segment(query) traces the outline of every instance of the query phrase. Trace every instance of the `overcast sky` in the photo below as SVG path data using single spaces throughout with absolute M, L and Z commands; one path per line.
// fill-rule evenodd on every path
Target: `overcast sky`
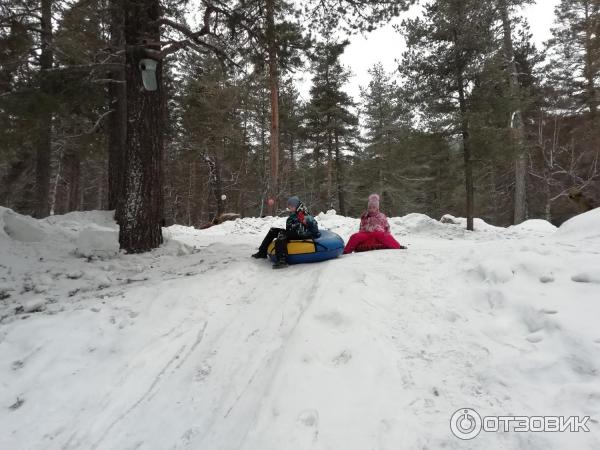
M 405 42 L 401 35 L 395 33 L 391 24 L 364 36 L 358 35 L 351 38 L 351 42 L 342 56 L 342 62 L 345 66 L 349 67 L 354 75 L 346 89 L 358 102 L 359 86 L 366 86 L 369 80 L 368 69 L 378 62 L 382 63 L 387 71 L 393 71 L 396 67 L 395 60 L 400 58 L 402 53 L 405 49 Z M 550 30 L 554 17 L 554 8 L 560 0 L 537 0 L 537 2 L 527 7 L 525 13 L 529 21 L 534 42 L 539 49 L 550 36 Z M 299 84 L 302 96 L 307 100 L 310 87 L 309 75 L 304 75 Z M 413 16 L 419 12 L 414 8 L 406 14 Z

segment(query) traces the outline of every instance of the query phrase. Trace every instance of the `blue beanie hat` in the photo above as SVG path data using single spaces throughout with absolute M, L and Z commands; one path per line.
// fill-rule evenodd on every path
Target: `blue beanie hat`
M 287 204 L 289 206 L 291 206 L 297 209 L 301 202 L 298 196 L 293 196 L 288 199 Z

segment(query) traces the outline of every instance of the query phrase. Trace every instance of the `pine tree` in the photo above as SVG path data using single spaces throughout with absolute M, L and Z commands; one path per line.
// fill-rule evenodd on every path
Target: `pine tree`
M 243 2 L 241 8 L 244 14 L 260 18 L 254 25 L 251 35 L 254 39 L 255 49 L 253 57 L 258 67 L 266 65 L 270 104 L 270 160 L 269 181 L 267 191 L 269 213 L 274 214 L 278 207 L 278 200 L 280 193 L 279 181 L 280 155 L 280 85 L 282 76 L 287 71 L 300 65 L 302 53 L 310 47 L 310 38 L 303 36 L 301 27 L 298 19 L 299 13 L 293 3 L 283 0 L 255 0 L 251 2 Z
M 510 5 L 508 0 L 498 0 L 497 6 L 502 26 L 502 32 L 503 52 L 505 60 L 505 65 L 510 92 L 510 96 L 515 106 L 510 116 L 510 125 L 512 142 L 515 150 L 515 184 L 514 201 L 513 224 L 522 223 L 526 218 L 526 209 L 527 205 L 526 198 L 527 189 L 526 185 L 527 175 L 527 151 L 525 139 L 525 132 L 523 118 L 523 109 L 521 103 L 521 92 L 513 39 L 513 21 L 511 17 L 511 6 L 521 6 L 525 3 L 530 3 L 530 1 L 512 1 Z
M 555 11 L 556 16 L 555 25 L 552 29 L 553 38 L 548 42 L 549 62 L 547 69 L 551 74 L 551 82 L 561 98 L 561 106 L 575 112 L 585 108 L 593 118 L 597 113 L 600 97 L 600 2 L 596 0 L 561 0 Z
M 299 187 L 299 180 L 296 171 L 296 164 L 302 149 L 302 124 L 305 106 L 296 87 L 293 78 L 289 77 L 283 80 L 280 91 L 281 145 L 282 155 L 283 159 L 282 164 L 282 171 L 280 185 L 280 191 L 292 194 L 296 192 Z
M 317 189 L 319 193 L 319 206 L 326 209 L 333 207 L 337 200 L 338 210 L 344 215 L 346 210 L 346 204 L 344 196 L 345 186 L 344 173 L 345 169 L 344 156 L 345 151 L 351 150 L 356 134 L 357 119 L 351 110 L 354 105 L 348 94 L 343 91 L 343 87 L 348 81 L 350 73 L 341 63 L 339 59 L 349 42 L 345 41 L 340 43 L 330 42 L 321 43 L 316 46 L 312 58 L 311 71 L 313 75 L 310 93 L 311 97 L 306 110 L 307 121 L 306 126 L 308 135 L 313 146 L 313 157 L 317 173 L 316 180 L 326 179 L 324 189 Z M 323 158 L 325 158 L 324 175 L 321 170 Z
M 367 87 L 361 87 L 361 114 L 365 135 L 364 163 L 368 168 L 368 172 L 363 176 L 373 179 L 373 183 L 368 190 L 380 192 L 384 202 L 390 210 L 394 209 L 401 194 L 406 194 L 398 177 L 401 171 L 406 169 L 406 157 L 402 162 L 400 157 L 403 149 L 406 145 L 412 119 L 405 102 L 400 88 L 390 74 L 387 74 L 381 64 L 377 64 L 367 71 L 372 76 Z
M 191 162 L 196 161 L 205 166 L 207 170 L 210 200 L 209 204 L 211 211 L 209 220 L 214 220 L 225 212 L 225 202 L 222 198 L 223 194 L 229 199 L 240 166 L 243 150 L 243 135 L 240 111 L 240 88 L 236 85 L 235 78 L 212 56 L 189 55 L 186 59 L 185 68 L 184 87 L 181 100 L 182 110 L 182 128 L 185 132 L 183 140 L 184 147 L 191 158 Z
M 403 22 L 403 29 L 407 36 L 408 49 L 404 54 L 401 70 L 410 82 L 410 90 L 416 102 L 422 106 L 426 115 L 424 120 L 441 122 L 440 126 L 449 126 L 450 135 L 459 134 L 464 158 L 467 229 L 473 230 L 474 204 L 474 188 L 472 150 L 469 119 L 470 112 L 469 93 L 473 83 L 481 72 L 482 61 L 491 47 L 491 37 L 490 32 L 493 22 L 493 13 L 489 5 L 475 0 L 435 0 L 425 6 L 423 17 Z

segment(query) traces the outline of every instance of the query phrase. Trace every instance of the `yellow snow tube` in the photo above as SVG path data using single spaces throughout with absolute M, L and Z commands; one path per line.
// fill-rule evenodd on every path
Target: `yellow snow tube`
M 315 253 L 315 245 L 312 240 L 308 241 L 292 240 L 287 243 L 287 249 L 288 255 L 294 255 Z M 269 244 L 268 251 L 269 255 L 275 255 L 275 240 Z
M 344 242 L 342 238 L 334 232 L 327 230 L 321 230 L 318 238 L 303 240 L 292 240 L 288 242 L 287 247 L 288 256 L 286 261 L 290 264 L 309 263 L 323 261 L 330 259 L 336 258 L 342 254 L 344 247 Z M 271 259 L 275 260 L 275 245 L 274 241 L 268 246 L 268 253 Z

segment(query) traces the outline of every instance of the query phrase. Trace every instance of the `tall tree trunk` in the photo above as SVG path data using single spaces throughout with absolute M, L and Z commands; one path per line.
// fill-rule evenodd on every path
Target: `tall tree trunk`
M 123 180 L 124 158 L 127 139 L 126 129 L 127 125 L 127 95 L 124 70 L 116 70 L 109 73 L 107 77 L 115 81 L 108 84 L 108 108 L 113 111 L 108 118 L 108 199 L 108 208 L 123 212 L 123 208 L 118 208 L 118 202 L 123 200 Z M 124 48 L 123 23 L 123 0 L 111 0 L 110 5 L 111 18 L 110 29 L 110 44 L 113 52 Z M 121 222 L 121 217 L 115 216 L 117 223 Z M 118 57 L 120 62 L 124 62 L 122 57 Z
M 195 160 L 191 160 L 188 165 L 188 191 L 187 196 L 186 209 L 187 225 L 192 226 L 194 222 L 192 220 L 192 206 L 195 190 L 195 178 L 196 164 Z
M 277 46 L 275 30 L 275 9 L 274 0 L 267 0 L 266 5 L 266 35 L 267 41 L 268 63 L 270 97 L 271 109 L 270 150 L 270 166 L 269 189 L 268 195 L 269 199 L 273 199 L 274 203 L 269 205 L 269 212 L 272 216 L 277 209 L 278 203 L 279 151 L 279 82 L 278 65 Z
M 467 110 L 462 73 L 461 71 L 457 77 L 459 100 L 460 115 L 464 162 L 465 178 L 467 230 L 474 231 L 474 190 L 472 164 L 470 142 L 470 138 L 467 114 Z
M 41 0 L 41 43 L 40 66 L 40 88 L 43 98 L 38 125 L 36 157 L 36 174 L 35 217 L 42 218 L 49 215 L 50 177 L 50 169 L 52 134 L 52 109 L 49 104 L 49 97 L 52 93 L 47 70 L 52 68 L 53 61 L 52 40 L 52 0 Z
M 261 190 L 260 207 L 259 216 L 262 217 L 265 215 L 265 208 L 266 202 L 269 197 L 269 178 L 267 175 L 268 170 L 266 158 L 266 126 L 267 118 L 266 103 L 261 101 L 260 106 L 260 154 L 261 162 L 260 166 L 262 170 L 262 176 L 261 180 L 262 184 L 260 188 Z
M 527 154 L 524 135 L 524 127 L 522 115 L 521 96 L 518 74 L 515 58 L 512 35 L 512 26 L 506 0 L 501 0 L 499 5 L 503 28 L 503 48 L 507 66 L 509 86 L 511 99 L 515 106 L 510 119 L 511 136 L 516 153 L 515 164 L 515 182 L 513 224 L 518 224 L 522 222 L 526 219 L 526 204 L 527 194 L 526 190 L 527 168 Z
M 221 161 L 217 156 L 215 159 L 215 192 L 217 209 L 216 218 L 220 217 L 224 212 L 224 202 L 222 198 L 223 192 L 223 187 L 221 173 Z
M 339 137 L 337 131 L 335 134 L 335 152 L 336 174 L 337 187 L 339 208 L 339 212 L 342 216 L 346 216 L 346 211 L 344 191 L 343 163 L 339 146 Z
M 290 154 L 289 187 L 291 193 L 295 193 L 296 188 L 295 169 L 296 171 L 295 162 L 295 150 L 294 152 L 295 139 L 292 137 L 290 137 Z
M 597 71 L 593 69 L 600 63 L 594 56 L 594 50 L 593 40 L 598 38 L 597 34 L 600 30 L 600 26 L 597 19 L 598 11 L 589 11 L 592 7 L 591 3 L 596 3 L 585 0 L 583 5 L 585 9 L 585 38 L 584 73 L 586 89 L 586 101 L 593 121 L 596 117 L 598 105 L 598 100 L 596 94 L 595 78 Z M 594 18 L 594 12 L 597 14 Z
M 326 186 L 326 194 L 325 209 L 327 210 L 332 207 L 333 191 L 333 144 L 332 140 L 331 131 L 327 131 L 327 163 Z M 328 127 L 332 118 L 328 117 L 327 121 Z
M 104 197 L 107 184 L 107 180 L 105 168 L 104 166 L 99 167 L 98 181 L 97 192 L 97 196 L 96 209 L 101 210 L 105 208 L 106 204 Z
M 163 218 L 162 199 L 163 124 L 164 118 L 162 96 L 162 62 L 159 60 L 156 68 L 157 90 L 148 92 L 143 86 L 140 65 L 141 59 L 153 55 L 146 50 L 159 48 L 160 32 L 159 27 L 156 23 L 160 13 L 159 0 L 124 0 L 124 32 L 126 47 L 126 65 L 125 72 L 127 99 L 127 119 L 126 148 L 124 168 L 124 200 L 117 205 L 122 210 L 116 215 L 121 218 L 119 239 L 121 248 L 130 253 L 140 253 L 156 248 L 162 243 L 161 223 Z
M 68 149 L 65 153 L 64 163 L 68 186 L 67 207 L 67 211 L 74 211 L 79 209 L 80 203 L 81 185 L 80 187 L 81 171 L 81 160 L 79 152 L 77 149 Z
M 57 167 L 54 180 L 52 184 L 52 190 L 50 200 L 50 215 L 54 215 L 56 210 L 58 190 L 59 186 L 59 182 L 61 181 L 62 177 L 63 167 L 63 163 L 62 159 L 63 159 L 62 151 L 60 151 L 57 160 Z
M 223 192 L 222 185 L 220 161 L 218 156 L 210 157 L 205 154 L 204 158 L 209 170 L 209 178 L 210 188 L 209 192 L 214 197 L 217 210 L 215 216 L 211 220 L 218 218 L 224 211 L 224 203 L 221 197 Z
M 552 205 L 551 194 L 550 181 L 547 175 L 545 175 L 543 180 L 544 184 L 544 195 L 545 203 L 544 216 L 546 221 L 551 222 L 552 220 L 552 211 L 551 209 Z
M 458 36 L 458 32 L 454 29 L 454 43 L 456 56 L 455 61 L 456 80 L 459 97 L 459 101 L 460 123 L 463 147 L 464 166 L 465 176 L 466 206 L 467 230 L 474 231 L 474 189 L 470 139 L 467 106 L 465 92 L 464 69 L 461 63 L 458 54 L 458 47 L 459 43 Z

